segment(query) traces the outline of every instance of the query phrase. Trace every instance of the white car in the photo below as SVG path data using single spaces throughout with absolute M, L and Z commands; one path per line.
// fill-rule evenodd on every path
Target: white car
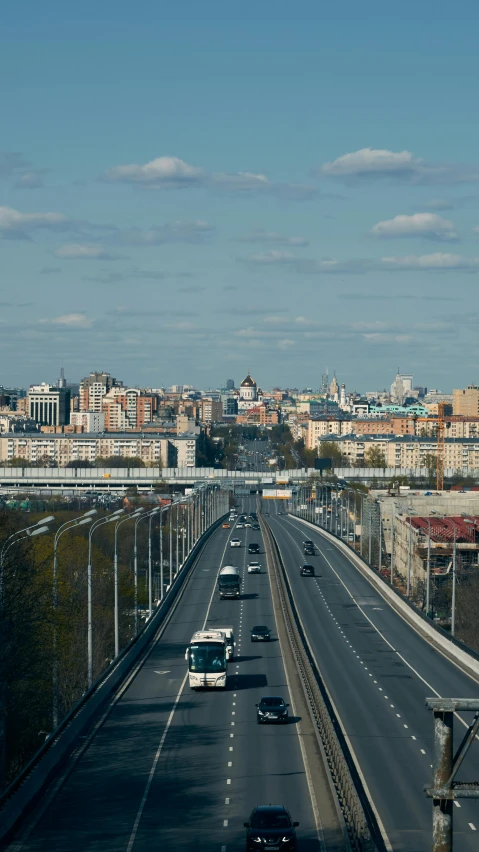
M 236 525 L 236 529 L 243 529 L 245 525 L 242 523 L 237 523 Z
M 232 538 L 230 542 L 230 547 L 241 547 L 241 543 L 240 539 L 236 538 Z
M 258 561 L 252 561 L 248 564 L 247 568 L 247 572 L 250 573 L 261 573 L 261 565 Z
M 251 522 L 246 522 L 244 525 L 245 528 L 251 528 L 252 525 Z

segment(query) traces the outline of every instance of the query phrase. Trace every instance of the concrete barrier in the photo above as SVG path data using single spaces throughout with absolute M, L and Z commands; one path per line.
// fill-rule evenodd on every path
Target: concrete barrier
M 77 741 L 92 725 L 97 716 L 121 685 L 156 636 L 178 596 L 186 580 L 194 568 L 197 560 L 209 538 L 224 520 L 223 516 L 205 532 L 195 545 L 171 586 L 150 620 L 110 666 L 98 679 L 60 724 L 27 765 L 0 797 L 0 840 L 6 838 L 37 801 L 71 751 Z
M 427 618 L 416 611 L 412 604 L 402 598 L 399 593 L 392 589 L 386 582 L 340 539 L 323 528 L 289 513 L 289 516 L 317 532 L 319 532 L 339 549 L 370 583 L 387 603 L 420 635 L 475 680 L 479 680 L 479 659 L 475 659 L 474 652 L 470 653 L 458 645 L 457 641 L 444 635 L 442 631 L 434 626 Z

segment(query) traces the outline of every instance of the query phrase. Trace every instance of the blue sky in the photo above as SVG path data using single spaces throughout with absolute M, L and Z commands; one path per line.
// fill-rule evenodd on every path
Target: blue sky
M 57 0 L 3 1 L 0 40 L 1 125 L 0 130 L 0 384 L 54 381 L 62 361 L 72 382 L 94 369 L 105 369 L 128 383 L 156 387 L 180 382 L 215 387 L 232 375 L 238 382 L 249 368 L 262 385 L 317 386 L 326 365 L 350 388 L 368 390 L 389 385 L 398 366 L 420 384 L 447 389 L 478 381 L 477 292 L 479 277 L 478 8 L 475 2 L 311 2 L 135 2 L 67 3 Z

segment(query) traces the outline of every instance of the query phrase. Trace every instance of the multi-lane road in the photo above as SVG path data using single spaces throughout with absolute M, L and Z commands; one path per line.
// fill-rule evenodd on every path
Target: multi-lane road
M 151 654 L 114 703 L 104 721 L 73 764 L 63 783 L 44 803 L 10 848 L 16 852 L 91 852 L 150 852 L 155 848 L 167 852 L 234 852 L 244 849 L 244 823 L 255 804 L 283 803 L 299 823 L 298 836 L 300 851 L 315 852 L 320 849 L 321 831 L 311 796 L 295 717 L 285 726 L 258 726 L 255 705 L 263 695 L 278 694 L 291 703 L 277 636 L 263 543 L 260 532 L 245 529 L 237 532 L 244 546 L 230 549 L 229 540 L 235 530 L 217 530 L 209 540 L 187 584 L 180 603 L 159 641 L 152 647 Z M 192 692 L 186 680 L 185 649 L 194 631 L 206 626 L 233 625 L 237 642 L 237 658 L 229 664 L 227 690 L 223 691 Z M 218 569 L 225 564 L 238 565 L 243 575 L 243 593 L 240 601 L 220 601 L 215 587 Z M 247 543 L 260 542 L 263 573 L 247 574 Z M 254 624 L 265 624 L 272 629 L 272 643 L 250 643 L 250 630 Z M 244 503 L 253 510 L 253 499 Z
M 423 792 L 424 784 L 432 782 L 433 717 L 424 704 L 425 696 L 479 697 L 479 684 L 436 651 L 398 616 L 330 539 L 284 513 L 280 501 L 264 506 L 270 525 L 279 545 L 297 607 L 314 654 L 340 718 L 387 839 L 394 852 L 428 852 L 431 848 L 432 805 Z M 454 809 L 456 849 L 466 852 L 479 849 L 479 801 L 461 800 Z M 475 743 L 460 772 L 460 780 L 476 780 L 479 776 L 479 743 Z M 316 578 L 300 577 L 299 568 L 305 561 L 316 565 Z M 315 557 L 304 557 L 302 545 L 304 539 L 312 539 L 318 549 Z M 462 737 L 465 729 L 456 718 L 455 729 L 457 743 Z

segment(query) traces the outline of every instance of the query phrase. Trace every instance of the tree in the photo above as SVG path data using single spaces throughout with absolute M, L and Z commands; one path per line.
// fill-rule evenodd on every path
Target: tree
M 20 457 L 13 457 L 10 459 L 6 459 L 2 461 L 3 466 L 16 467 L 30 467 L 31 465 L 30 461 Z
M 436 478 L 437 472 L 437 454 L 425 454 L 423 460 L 423 466 L 427 468 L 427 475 L 429 483 L 435 485 Z
M 385 469 L 387 465 L 386 464 L 386 459 L 385 454 L 381 451 L 379 447 L 375 446 L 370 446 L 366 451 L 364 455 L 364 462 L 366 467 L 374 468 L 378 468 Z
M 78 459 L 70 461 L 66 464 L 66 468 L 80 469 L 87 468 L 93 468 L 94 466 L 89 460 L 83 459 Z
M 330 458 L 331 460 L 332 467 L 345 467 L 349 466 L 349 460 L 342 453 L 338 444 L 332 441 L 321 441 L 319 449 L 319 458 Z
M 95 461 L 95 467 L 116 468 L 132 468 L 145 467 L 144 461 L 138 457 L 114 456 L 108 457 L 97 457 Z

